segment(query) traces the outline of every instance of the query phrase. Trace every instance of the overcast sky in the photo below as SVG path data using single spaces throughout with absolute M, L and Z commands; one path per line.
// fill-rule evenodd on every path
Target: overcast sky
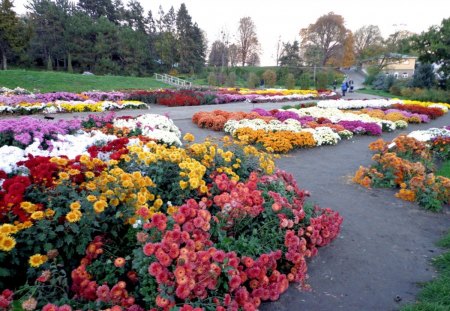
M 231 35 L 236 34 L 240 17 L 250 16 L 256 25 L 257 34 L 262 46 L 261 65 L 275 65 L 274 57 L 279 36 L 284 41 L 292 41 L 299 38 L 298 33 L 301 28 L 306 28 L 309 24 L 313 23 L 321 16 L 331 11 L 343 16 L 346 23 L 346 27 L 353 31 L 364 25 L 378 25 L 384 37 L 398 30 L 407 30 L 418 33 L 427 30 L 430 26 L 440 24 L 443 18 L 450 18 L 450 0 L 429 0 L 425 1 L 411 0 L 308 0 L 185 0 L 161 0 L 157 1 L 140 0 L 146 10 L 152 9 L 153 17 L 157 16 L 160 3 L 166 13 L 172 5 L 177 11 L 183 1 L 186 5 L 189 13 L 195 22 L 206 32 L 209 45 L 220 37 L 221 29 L 227 29 Z M 21 13 L 25 12 L 24 4 L 29 0 L 14 0 L 16 10 Z M 125 4 L 127 0 L 122 0 Z

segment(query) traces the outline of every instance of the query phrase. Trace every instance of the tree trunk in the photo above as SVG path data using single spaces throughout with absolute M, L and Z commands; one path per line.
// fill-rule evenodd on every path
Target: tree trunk
M 47 69 L 48 71 L 52 71 L 53 69 L 52 59 L 51 58 L 49 54 L 48 56 L 47 65 Z
M 7 70 L 7 62 L 6 53 L 4 52 L 2 52 L 2 70 Z
M 72 60 L 71 53 L 68 53 L 67 62 L 67 70 L 69 73 L 73 73 Z

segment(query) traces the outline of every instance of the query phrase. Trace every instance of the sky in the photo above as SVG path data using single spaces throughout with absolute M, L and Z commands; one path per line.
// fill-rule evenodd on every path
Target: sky
M 161 4 L 163 9 L 166 13 L 172 5 L 176 11 L 184 1 L 191 17 L 206 33 L 209 45 L 221 37 L 221 31 L 224 30 L 230 34 L 230 43 L 235 40 L 240 18 L 250 16 L 256 25 L 256 31 L 262 48 L 261 65 L 266 66 L 275 65 L 276 46 L 280 38 L 282 42 L 298 40 L 300 30 L 315 22 L 320 16 L 333 12 L 344 17 L 346 27 L 353 31 L 365 25 L 378 25 L 384 38 L 398 30 L 407 30 L 417 33 L 425 32 L 431 25 L 439 25 L 443 19 L 450 17 L 450 0 L 430 0 L 424 1 L 410 0 L 287 0 L 169 0 L 139 0 L 147 12 L 151 9 L 154 17 L 158 16 L 158 9 Z M 18 13 L 25 13 L 24 6 L 29 0 L 14 0 L 15 8 Z M 122 0 L 126 4 L 127 0 Z

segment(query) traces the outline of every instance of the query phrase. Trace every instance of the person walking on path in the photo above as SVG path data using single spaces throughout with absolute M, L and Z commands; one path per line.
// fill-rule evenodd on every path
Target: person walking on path
M 333 87 L 333 91 L 336 92 L 337 82 L 337 80 L 335 79 L 332 85 Z
M 342 96 L 345 96 L 345 94 L 348 88 L 348 85 L 346 81 L 344 81 L 341 86 Z

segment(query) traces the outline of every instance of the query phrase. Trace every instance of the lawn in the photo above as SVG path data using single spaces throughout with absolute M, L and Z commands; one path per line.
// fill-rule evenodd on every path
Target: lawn
M 359 89 L 355 91 L 358 93 L 368 94 L 371 95 L 375 95 L 388 98 L 393 98 L 393 97 L 401 99 L 406 99 L 406 97 L 398 96 L 396 96 L 388 92 L 381 90 L 377 90 L 369 88 L 362 88 L 364 89 Z
M 168 88 L 170 86 L 149 77 L 144 78 L 138 77 L 112 76 L 106 76 L 86 75 L 57 72 L 19 70 L 9 70 L 7 71 L 0 71 L 0 87 L 6 87 L 10 88 L 21 87 L 32 91 L 37 89 L 41 92 L 50 92 L 59 91 L 78 92 L 94 90 L 110 91 L 111 90 L 138 89 L 147 89 Z
M 448 233 L 446 237 L 441 240 L 438 244 L 440 246 L 447 249 L 447 252 L 437 257 L 433 260 L 433 264 L 440 274 L 437 278 L 432 281 L 425 284 L 418 296 L 418 300 L 415 304 L 406 306 L 402 311 L 424 311 L 428 310 L 433 311 L 443 311 L 450 310 L 450 237 L 450 233 Z
M 450 160 L 448 160 L 444 162 L 437 173 L 437 175 L 443 176 L 449 178 L 450 178 Z

